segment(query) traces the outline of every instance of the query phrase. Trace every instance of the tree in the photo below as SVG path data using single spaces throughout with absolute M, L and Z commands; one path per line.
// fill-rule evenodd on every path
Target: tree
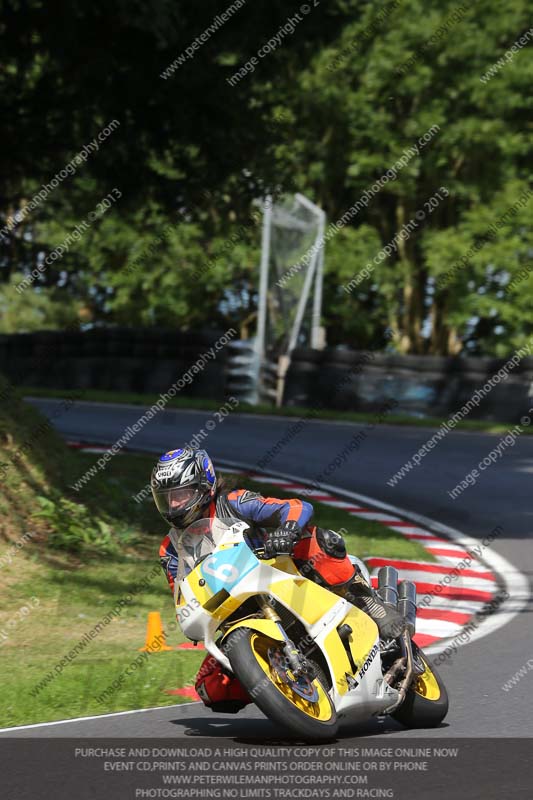
M 225 2 L 191 3 L 157 0 L 149 5 L 75 2 L 44 7 L 43 0 L 28 0 L 23 18 L 17 0 L 5 4 L 6 66 L 0 77 L 6 120 L 0 151 L 4 222 L 113 118 L 121 123 L 92 156 L 47 197 L 43 204 L 5 236 L 0 247 L 0 281 L 16 270 L 27 273 L 64 242 L 110 192 L 118 190 L 121 198 L 89 225 L 82 238 L 43 272 L 35 287 L 59 287 L 89 308 L 95 323 L 202 325 L 208 322 L 242 324 L 244 332 L 254 316 L 258 231 L 252 200 L 268 192 L 301 190 L 322 206 L 336 228 L 326 244 L 325 320 L 330 341 L 365 348 L 385 345 L 385 329 L 393 330 L 396 350 L 407 353 L 505 352 L 529 332 L 527 278 L 515 283 L 530 255 L 528 205 L 507 213 L 530 186 L 533 54 L 526 45 L 498 64 L 498 60 L 530 24 L 526 0 L 512 0 L 504 7 L 492 0 L 469 6 L 446 0 L 393 0 L 387 3 L 333 0 L 302 15 L 300 3 L 246 3 L 195 50 L 189 47 L 227 6 Z M 496 237 L 479 246 L 487 229 L 505 215 Z M 271 52 L 251 63 L 270 36 Z M 231 83 L 246 63 L 253 68 Z M 442 277 L 451 270 L 456 277 L 444 284 Z
M 47 4 L 42 0 L 6 0 L 0 25 L 6 57 L 0 77 L 0 94 L 4 102 L 0 152 L 0 281 L 7 281 L 14 271 L 30 272 L 39 260 L 62 243 L 112 189 L 121 191 L 121 201 L 41 276 L 35 286 L 63 286 L 90 305 L 95 321 L 139 323 L 188 320 L 202 324 L 223 307 L 233 309 L 236 294 L 243 295 L 247 307 L 253 294 L 248 277 L 256 244 L 245 254 L 240 243 L 193 285 L 187 278 L 250 218 L 252 199 L 273 188 L 280 179 L 273 151 L 284 130 L 272 122 L 276 98 L 271 90 L 280 69 L 296 69 L 308 62 L 317 47 L 336 36 L 354 3 L 340 0 L 300 21 L 305 32 L 296 48 L 281 46 L 260 62 L 260 80 L 227 81 L 300 7 L 301 3 L 276 0 L 263 4 L 244 3 L 217 29 L 228 2 L 209 0 L 200 4 L 162 0 L 110 4 L 102 1 Z M 56 185 L 29 215 L 26 207 L 43 186 L 54 180 L 94 138 L 99 149 Z M 152 238 L 159 239 L 178 217 L 182 223 L 140 271 L 128 272 L 126 265 Z M 97 141 L 108 124 L 117 123 L 111 136 Z M 200 49 L 190 51 L 191 42 L 203 36 Z M 254 311 L 244 307 L 244 318 Z
M 72 327 L 76 321 L 88 321 L 83 309 L 72 299 L 65 296 L 60 289 L 41 289 L 37 291 L 31 289 L 24 292 L 17 291 L 17 287 L 23 278 L 22 273 L 14 273 L 7 284 L 0 285 L 0 333 L 12 333 Z
M 491 0 L 473 6 L 409 0 L 401 3 L 366 4 L 360 18 L 345 27 L 335 45 L 323 48 L 298 82 L 289 100 L 299 122 L 297 142 L 286 145 L 283 153 L 300 183 L 327 211 L 330 219 L 337 220 L 425 133 L 438 126 L 430 142 L 372 197 L 351 222 L 359 232 L 346 238 L 343 258 L 340 241 L 334 245 L 335 258 L 326 260 L 330 266 L 327 321 L 332 327 L 344 300 L 343 317 L 366 320 L 365 327 L 352 322 L 343 332 L 352 332 L 354 345 L 365 346 L 379 338 L 379 330 L 387 323 L 395 332 L 395 345 L 401 352 L 446 354 L 459 352 L 464 345 L 484 351 L 493 345 L 496 326 L 473 325 L 473 320 L 489 313 L 498 321 L 507 300 L 490 290 L 495 280 L 490 248 L 486 248 L 447 292 L 435 291 L 435 278 L 450 266 L 450 254 L 461 258 L 469 241 L 467 231 L 476 216 L 487 219 L 486 207 L 500 206 L 496 196 L 517 200 L 528 184 L 532 152 L 532 102 L 528 88 L 533 77 L 533 52 L 525 47 L 488 83 L 481 80 L 487 69 L 529 26 L 528 3 L 517 0 L 503 7 Z M 340 291 L 340 283 L 362 270 L 421 211 L 425 217 L 387 258 L 348 296 Z M 524 247 L 515 253 L 518 226 L 508 223 L 499 239 L 508 256 L 499 259 L 499 276 L 518 270 L 524 257 Z M 449 193 L 432 211 L 425 204 L 442 188 Z M 466 300 L 467 275 L 475 279 L 477 291 Z M 509 324 L 498 335 L 505 342 Z M 522 227 L 532 227 L 522 214 Z

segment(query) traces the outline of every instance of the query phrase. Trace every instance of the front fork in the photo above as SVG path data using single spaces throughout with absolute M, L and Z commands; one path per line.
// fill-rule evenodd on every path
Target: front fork
M 258 604 L 266 619 L 270 620 L 276 624 L 283 638 L 283 642 L 282 649 L 290 669 L 290 678 L 296 681 L 300 677 L 308 677 L 311 681 L 315 677 L 313 667 L 306 658 L 299 652 L 294 643 L 289 637 L 284 628 L 280 618 L 269 599 L 262 595 L 257 596 Z

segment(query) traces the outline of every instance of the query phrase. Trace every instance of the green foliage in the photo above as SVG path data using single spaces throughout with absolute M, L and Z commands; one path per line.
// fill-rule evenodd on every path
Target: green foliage
M 53 549 L 65 550 L 74 553 L 78 553 L 85 550 L 93 553 L 110 554 L 119 552 L 120 547 L 131 543 L 131 536 L 124 532 L 113 528 L 111 521 L 103 518 L 93 518 L 85 505 L 71 501 L 61 495 L 52 497 L 37 496 L 37 500 L 41 508 L 32 515 L 33 518 L 45 520 L 51 530 L 48 540 L 48 545 Z
M 508 299 L 493 291 L 495 283 L 515 274 L 524 258 L 524 242 L 530 234 L 532 224 L 526 218 L 527 208 L 501 231 L 493 247 L 484 248 L 446 293 L 434 291 L 434 279 L 467 251 L 475 218 L 487 226 L 527 187 L 532 149 L 531 130 L 533 102 L 527 88 L 533 76 L 533 51 L 526 47 L 487 84 L 479 80 L 487 69 L 528 26 L 527 4 L 518 0 L 503 8 L 490 0 L 470 6 L 449 2 L 406 1 L 396 6 L 372 29 L 373 20 L 379 20 L 377 3 L 367 3 L 359 18 L 346 25 L 336 43 L 321 50 L 306 71 L 294 97 L 301 110 L 300 131 L 310 130 L 315 119 L 324 120 L 321 139 L 308 137 L 296 150 L 301 184 L 335 216 L 342 214 L 397 158 L 433 125 L 441 126 L 435 138 L 371 199 L 368 209 L 358 214 L 354 225 L 370 225 L 379 241 L 374 256 L 442 184 L 450 195 L 406 241 L 404 251 L 385 259 L 348 299 L 334 292 L 341 276 L 360 271 L 370 256 L 344 248 L 346 266 L 338 270 L 339 256 L 332 263 L 330 246 L 326 263 L 331 274 L 326 316 L 331 327 L 337 315 L 374 321 L 363 338 L 360 324 L 353 328 L 360 344 L 373 345 L 385 320 L 396 331 L 395 344 L 403 352 L 457 353 L 463 346 L 474 352 L 506 352 L 513 346 L 526 319 L 508 308 Z M 313 162 L 315 172 L 303 171 L 304 164 Z M 496 266 L 492 259 L 499 243 L 500 257 Z
M 427 232 L 422 242 L 429 271 L 437 280 L 437 294 L 451 324 L 462 332 L 471 352 L 502 357 L 524 345 L 532 335 L 531 302 L 533 283 L 528 268 L 533 250 L 533 231 L 531 225 L 533 206 L 533 192 L 525 182 L 510 181 L 487 203 L 477 203 L 465 212 L 457 227 Z
M 77 303 L 97 322 L 200 327 L 206 323 L 250 325 L 255 315 L 259 230 L 252 199 L 280 187 L 304 192 L 325 208 L 329 220 L 336 220 L 434 125 L 440 129 L 431 141 L 384 185 L 327 246 L 324 319 L 330 342 L 375 348 L 385 346 L 384 329 L 394 331 L 393 346 L 401 352 L 447 354 L 465 352 L 503 355 L 518 346 L 529 333 L 528 309 L 532 280 L 514 281 L 530 257 L 531 209 L 525 206 L 470 258 L 461 273 L 443 289 L 435 285 L 529 185 L 533 145 L 533 48 L 524 46 L 488 79 L 481 79 L 530 25 L 530 4 L 523 0 L 482 0 L 470 5 L 453 0 L 336 1 L 319 4 L 253 72 L 232 88 L 227 81 L 300 6 L 273 0 L 267 4 L 248 4 L 171 75 L 160 76 L 220 10 L 214 2 L 200 4 L 155 0 L 150 7 L 75 3 L 66 10 L 43 9 L 42 0 L 30 0 L 22 23 L 15 3 L 6 4 L 6 67 L 0 76 L 0 89 L 9 107 L 1 140 L 0 173 L 7 199 L 0 215 L 7 219 L 113 118 L 121 126 L 19 226 L 0 246 L 0 276 L 32 270 L 38 254 L 55 248 L 114 187 L 123 197 L 25 294 L 30 318 L 44 319 L 42 326 L 62 325 L 52 300 L 29 299 L 46 287 Z M 369 263 L 442 185 L 449 196 L 348 296 L 341 286 Z M 1 330 L 12 329 L 24 315 L 14 312 Z M 47 114 L 42 114 L 42 97 L 47 96 Z M 77 46 L 81 30 L 85 48 Z
M 152 459 L 147 458 L 130 470 L 127 459 L 115 458 L 103 473 L 93 477 L 78 496 L 70 487 L 73 480 L 94 465 L 94 454 L 81 454 L 70 450 L 48 420 L 38 411 L 21 399 L 11 385 L 0 374 L 0 540 L 17 539 L 29 530 L 53 549 L 88 555 L 124 553 L 138 544 L 140 533 L 157 526 L 158 515 L 155 511 L 141 508 L 132 501 L 132 496 L 145 486 Z
M 71 326 L 78 318 L 79 301 L 68 297 L 58 288 L 40 288 L 36 290 L 29 287 L 19 293 L 16 288 L 24 278 L 23 273 L 13 273 L 8 282 L 0 285 L 0 333 L 7 333 L 26 332 L 39 330 L 63 328 Z

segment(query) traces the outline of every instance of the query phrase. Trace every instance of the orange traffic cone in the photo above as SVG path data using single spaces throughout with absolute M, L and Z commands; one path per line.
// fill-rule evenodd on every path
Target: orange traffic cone
M 165 635 L 163 629 L 161 617 L 159 612 L 149 612 L 148 617 L 145 646 L 139 650 L 154 653 L 152 652 L 171 651 L 173 648 L 167 645 L 165 639 Z

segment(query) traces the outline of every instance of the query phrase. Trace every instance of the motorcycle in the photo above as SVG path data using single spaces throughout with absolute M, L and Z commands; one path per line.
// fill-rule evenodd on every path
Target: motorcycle
M 398 609 L 402 622 L 392 637 L 381 641 L 376 623 L 363 610 L 302 575 L 290 555 L 267 559 L 260 547 L 254 546 L 247 523 L 236 519 L 199 520 L 180 533 L 173 532 L 180 565 L 175 596 L 177 619 L 185 635 L 195 643 L 203 642 L 207 651 L 240 680 L 252 700 L 266 716 L 292 734 L 311 741 L 335 738 L 341 724 L 360 723 L 374 716 L 390 715 L 409 728 L 437 727 L 448 711 L 448 696 L 442 680 L 413 639 L 416 621 L 416 586 L 408 581 L 398 582 L 398 572 L 392 567 L 382 567 L 378 576 L 378 594 L 383 601 Z M 368 572 L 362 561 L 350 556 L 363 578 L 370 584 Z

